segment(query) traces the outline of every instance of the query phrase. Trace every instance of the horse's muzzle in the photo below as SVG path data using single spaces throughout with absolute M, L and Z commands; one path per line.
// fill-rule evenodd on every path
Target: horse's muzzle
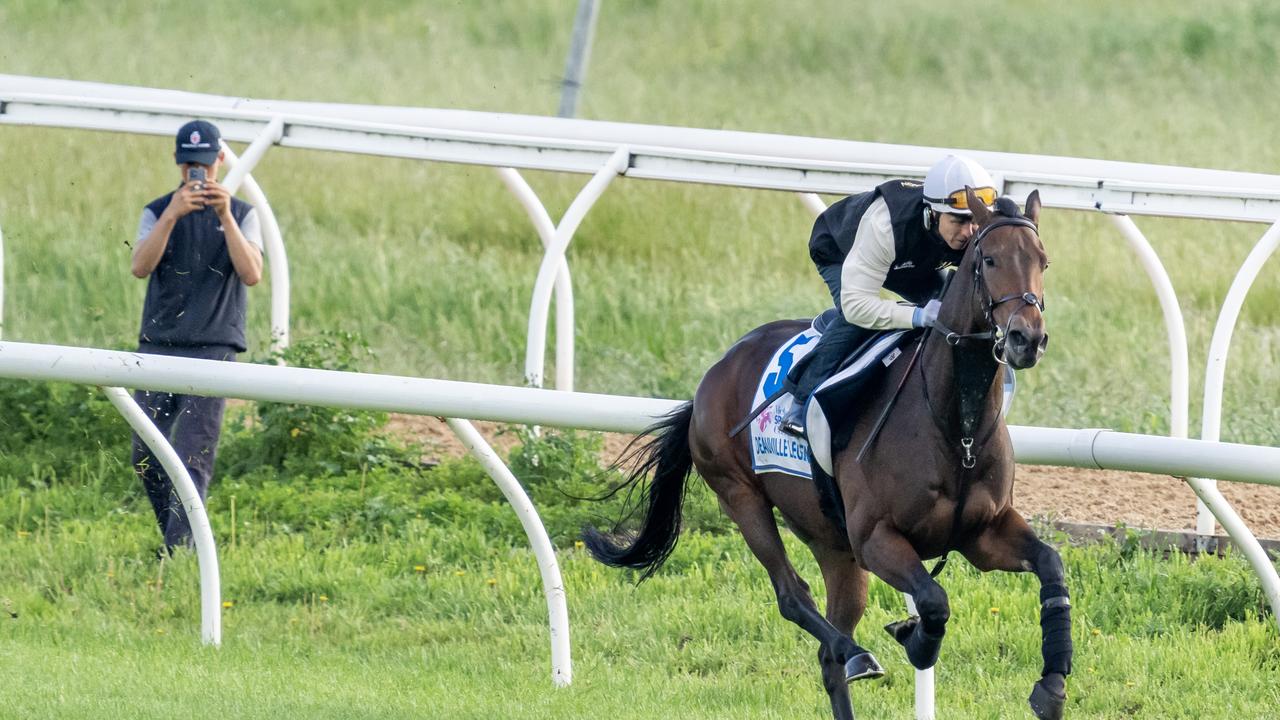
M 1013 369 L 1025 369 L 1035 366 L 1042 356 L 1048 343 L 1048 334 L 1042 331 L 1027 327 L 1022 328 L 1011 328 L 1006 336 L 1004 352 L 1005 359 Z

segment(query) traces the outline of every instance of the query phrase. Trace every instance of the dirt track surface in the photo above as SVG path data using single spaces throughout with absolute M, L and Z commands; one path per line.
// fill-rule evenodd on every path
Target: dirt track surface
M 1189 486 L 1177 478 L 1139 473 L 1042 466 L 1019 465 L 1015 478 L 1015 505 L 1025 516 L 1067 521 L 1125 525 L 1138 528 L 1177 530 L 1191 530 L 1195 528 L 1196 498 Z M 1280 487 L 1223 482 L 1218 487 L 1252 531 L 1260 538 L 1280 539 Z M 466 451 L 444 422 L 438 418 L 394 415 L 391 424 L 392 429 L 426 442 L 436 457 L 459 456 Z M 503 456 L 518 441 L 513 434 L 499 435 L 496 423 L 476 422 L 476 427 Z M 632 438 L 628 435 L 606 434 L 603 459 L 612 461 Z

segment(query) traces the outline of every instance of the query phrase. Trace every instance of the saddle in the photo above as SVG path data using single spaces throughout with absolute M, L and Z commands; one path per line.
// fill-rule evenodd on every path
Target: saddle
M 823 382 L 812 395 L 808 408 L 809 441 L 792 437 L 781 430 L 780 422 L 791 409 L 792 401 L 787 376 L 793 367 L 803 362 L 839 311 L 832 308 L 816 317 L 808 328 L 782 344 L 765 367 L 752 402 L 753 412 L 732 431 L 733 436 L 750 425 L 754 471 L 759 472 L 779 472 L 805 478 L 813 477 L 811 459 L 829 474 L 832 453 L 842 445 L 833 445 L 831 429 L 851 426 L 861 405 L 861 395 L 880 374 L 900 353 L 899 347 L 917 335 L 916 331 L 886 331 L 873 335 L 842 363 L 834 374 Z

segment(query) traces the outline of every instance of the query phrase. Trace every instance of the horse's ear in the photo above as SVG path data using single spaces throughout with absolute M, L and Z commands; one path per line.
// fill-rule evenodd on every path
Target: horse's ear
M 980 226 L 986 226 L 991 221 L 993 214 L 983 202 L 975 194 L 972 187 L 966 185 L 967 205 L 973 216 L 974 221 Z
M 1027 198 L 1025 205 L 1024 215 L 1038 226 L 1038 218 L 1042 205 L 1039 194 L 1038 189 L 1032 191 Z

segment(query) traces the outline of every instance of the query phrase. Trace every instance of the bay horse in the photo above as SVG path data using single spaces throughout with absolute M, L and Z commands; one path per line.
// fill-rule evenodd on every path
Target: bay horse
M 776 321 L 754 329 L 738 341 L 703 377 L 693 398 L 639 436 L 634 468 L 620 487 L 640 488 L 645 515 L 636 535 L 609 535 L 588 526 L 583 537 L 594 558 L 611 566 L 640 569 L 642 581 L 658 569 L 676 546 L 686 479 L 695 466 L 768 574 L 782 615 L 818 639 L 821 676 L 836 720 L 853 719 L 848 682 L 884 674 L 875 658 L 851 638 L 867 604 L 868 571 L 914 599 L 918 615 L 885 627 L 919 670 L 935 665 L 949 615 L 948 595 L 921 562 L 956 550 L 981 571 L 1034 572 L 1040 581 L 1043 669 L 1028 701 L 1041 720 L 1061 718 L 1065 704 L 1065 677 L 1071 669 L 1070 606 L 1060 554 L 1038 537 L 1012 505 L 1015 458 L 1001 410 L 1003 391 L 999 363 L 1021 370 L 1037 364 L 1047 344 L 1043 308 L 1043 274 L 1049 263 L 1037 230 L 1041 201 L 1034 190 L 1025 202 L 1025 215 L 1006 197 L 990 211 L 970 191 L 968 201 L 978 227 L 941 302 L 937 325 L 923 335 L 914 354 L 904 351 L 863 396 L 867 412 L 856 413 L 849 442 L 833 450 L 833 477 L 841 499 L 844 529 L 823 513 L 815 483 L 777 473 L 754 473 L 748 436 L 729 432 L 749 412 L 757 382 L 774 351 L 807 326 L 807 321 Z M 827 590 L 826 616 L 818 612 L 808 587 L 788 559 L 773 512 L 774 507 L 815 556 Z M 647 488 L 640 482 L 652 472 Z

